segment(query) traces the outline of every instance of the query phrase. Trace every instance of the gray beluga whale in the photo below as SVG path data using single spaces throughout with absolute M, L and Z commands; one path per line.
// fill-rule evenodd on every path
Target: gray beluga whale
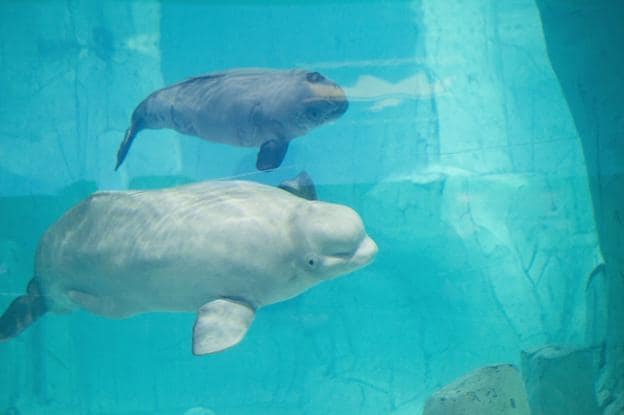
M 193 352 L 198 355 L 218 352 L 240 343 L 252 323 L 257 309 L 295 296 L 323 281 L 354 271 L 370 263 L 376 255 L 377 245 L 367 234 L 358 213 L 346 206 L 301 198 L 279 188 L 246 181 L 208 181 L 161 190 L 97 192 L 68 211 L 46 231 L 39 243 L 36 255 L 34 276 L 28 285 L 27 293 L 15 299 L 0 318 L 0 341 L 16 336 L 46 312 L 67 312 L 80 308 L 104 317 L 123 318 L 145 312 L 197 312 L 193 332 Z
M 118 151 L 116 169 L 122 164 L 137 133 L 144 129 L 170 128 L 184 134 L 195 136 L 210 141 L 245 147 L 260 147 L 255 166 L 260 170 L 269 170 L 279 167 L 285 157 L 289 141 L 322 124 L 340 117 L 348 109 L 348 100 L 342 88 L 319 73 L 304 70 L 236 69 L 192 78 L 153 92 L 134 110 L 130 126 Z

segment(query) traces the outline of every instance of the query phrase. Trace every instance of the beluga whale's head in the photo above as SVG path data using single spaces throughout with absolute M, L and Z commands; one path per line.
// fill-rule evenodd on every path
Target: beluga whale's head
M 296 235 L 291 235 L 298 246 L 295 264 L 299 276 L 305 276 L 309 281 L 318 282 L 336 277 L 359 269 L 370 263 L 376 255 L 378 249 L 376 244 L 366 233 L 361 219 L 355 211 L 345 206 L 315 201 L 303 204 L 296 212 L 293 218 L 294 225 L 293 229 L 297 229 Z
M 334 120 L 343 115 L 347 110 L 349 106 L 349 102 L 343 89 L 336 83 L 326 78 L 318 72 L 305 72 L 305 79 L 311 95 L 304 99 L 305 117 L 310 122 L 316 125 Z
M 282 88 L 283 93 L 288 91 L 288 99 L 282 99 L 279 105 L 283 106 L 279 113 L 289 114 L 289 121 L 282 125 L 289 130 L 285 135 L 292 138 L 305 134 L 310 130 L 323 124 L 336 120 L 346 112 L 349 106 L 349 102 L 343 89 L 336 83 L 328 79 L 318 72 L 296 69 L 289 72 L 289 88 Z M 282 93 L 282 97 L 287 95 Z

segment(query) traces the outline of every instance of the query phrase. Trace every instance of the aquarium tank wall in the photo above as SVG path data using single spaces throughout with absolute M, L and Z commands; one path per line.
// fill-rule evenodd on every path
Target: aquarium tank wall
M 349 206 L 356 211 L 379 248 L 374 263 L 343 277 L 324 282 L 297 297 L 259 309 L 246 337 L 237 346 L 217 354 L 196 357 L 190 352 L 195 313 L 145 313 L 125 319 L 109 319 L 81 309 L 69 314 L 48 313 L 19 336 L 0 343 L 0 414 L 397 414 L 624 414 L 624 203 L 624 3 L 607 0 L 563 0 L 266 1 L 5 1 L 0 3 L 0 309 L 5 310 L 33 278 L 36 249 L 43 232 L 66 211 L 97 190 L 156 189 L 209 180 L 244 180 L 275 186 L 305 170 L 313 180 L 320 200 Z M 142 131 L 121 167 L 115 172 L 116 154 L 136 106 L 153 91 L 195 75 L 250 67 L 317 71 L 341 86 L 350 101 L 346 114 L 293 140 L 280 167 L 266 173 L 256 169 L 256 149 L 209 142 L 168 128 Z

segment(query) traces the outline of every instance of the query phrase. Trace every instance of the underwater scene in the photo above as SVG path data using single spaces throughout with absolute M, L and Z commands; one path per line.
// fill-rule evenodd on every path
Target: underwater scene
M 153 415 L 497 415 L 624 415 L 624 111 L 624 2 L 612 0 L 458 0 L 172 1 L 3 0 L 0 11 L 0 415 L 68 414 Z

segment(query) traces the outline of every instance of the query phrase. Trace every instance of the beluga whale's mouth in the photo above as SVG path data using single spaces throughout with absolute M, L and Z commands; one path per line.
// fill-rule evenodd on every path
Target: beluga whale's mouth
M 347 110 L 349 106 L 349 102 L 347 98 L 345 97 L 341 99 L 332 100 L 334 107 L 330 115 L 330 118 L 335 119 L 336 119 L 343 115 Z
M 366 235 L 360 243 L 357 249 L 351 258 L 350 262 L 358 268 L 362 267 L 366 265 L 372 261 L 375 257 L 378 251 L 377 245 L 370 237 Z
M 325 277 L 325 279 L 330 279 L 358 270 L 373 261 L 378 251 L 376 243 L 367 235 L 363 234 L 359 242 L 353 249 L 349 250 L 345 249 L 325 254 L 322 260 L 322 264 L 326 269 L 331 270 Z

